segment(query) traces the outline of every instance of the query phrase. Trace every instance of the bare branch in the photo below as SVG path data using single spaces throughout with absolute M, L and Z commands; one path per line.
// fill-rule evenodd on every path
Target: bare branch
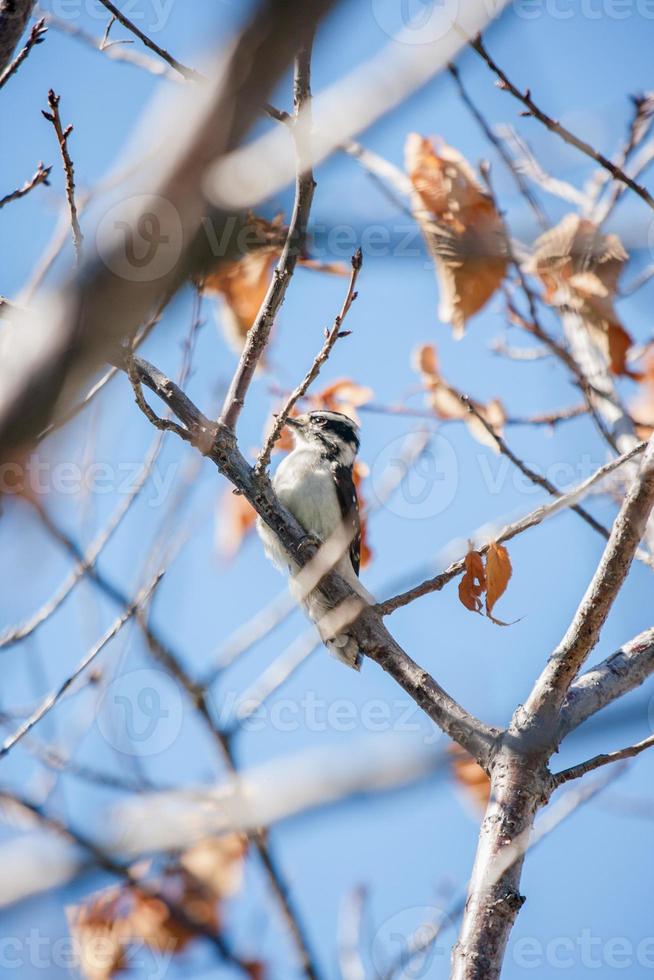
M 520 192 L 530 207 L 540 227 L 544 231 L 550 227 L 550 223 L 519 168 L 515 164 L 502 139 L 498 137 L 489 124 L 468 93 L 461 79 L 459 70 L 454 64 L 450 64 L 447 69 L 454 80 L 461 99 L 486 136 L 489 141 L 495 148 L 511 174 Z
M 646 444 L 641 442 L 638 447 L 605 464 L 587 479 L 568 492 L 559 496 L 551 503 L 543 505 L 500 531 L 495 539 L 499 543 L 506 542 L 563 510 L 575 504 L 610 473 L 631 460 L 637 455 L 643 452 Z M 376 607 L 381 615 L 385 616 L 421 597 L 436 591 L 440 591 L 445 585 L 464 571 L 464 557 L 450 564 L 446 570 L 410 589 L 384 601 Z M 482 555 L 487 552 L 490 542 L 476 548 Z
M 151 583 L 143 589 L 95 645 L 91 649 L 80 662 L 71 674 L 55 689 L 46 697 L 38 707 L 0 747 L 0 759 L 4 757 L 19 741 L 29 733 L 32 729 L 58 702 L 78 677 L 82 674 L 109 643 L 148 600 L 161 580 L 164 573 L 159 572 Z
M 40 44 L 44 41 L 47 30 L 45 26 L 45 18 L 41 18 L 32 28 L 27 41 L 23 48 L 19 53 L 0 75 L 0 89 L 4 86 L 10 77 L 15 73 L 34 47 Z
M 470 44 L 497 76 L 499 80 L 499 87 L 507 91 L 522 103 L 528 110 L 526 114 L 534 117 L 568 144 L 573 146 L 588 157 L 598 163 L 616 179 L 625 184 L 654 209 L 654 198 L 644 187 L 637 183 L 619 167 L 589 144 L 576 136 L 558 122 L 552 119 L 535 104 L 528 89 L 523 93 L 511 82 L 503 71 L 490 56 L 480 36 Z
M 355 288 L 356 282 L 363 263 L 361 249 L 358 249 L 352 259 L 352 270 L 347 292 L 339 314 L 335 318 L 333 326 L 326 334 L 324 344 L 302 382 L 295 389 L 288 398 L 282 409 L 278 414 L 274 424 L 255 466 L 255 473 L 260 473 L 268 467 L 273 448 L 292 410 L 300 398 L 304 396 L 312 383 L 318 376 L 322 367 L 327 360 L 338 339 L 343 336 L 341 329 L 344 320 L 357 295 Z
M 654 627 L 641 633 L 607 658 L 584 673 L 571 685 L 562 707 L 559 720 L 558 735 L 560 741 L 590 717 L 615 700 L 638 687 L 654 673 Z
M 294 115 L 292 129 L 296 158 L 296 175 L 294 207 L 284 247 L 274 271 L 273 277 L 256 319 L 249 331 L 240 361 L 227 393 L 221 414 L 221 422 L 229 429 L 233 431 L 243 406 L 246 394 L 269 338 L 274 320 L 284 301 L 285 295 L 299 258 L 305 250 L 308 222 L 314 193 L 315 183 L 310 163 L 311 153 L 309 145 L 311 125 L 311 59 L 312 41 L 308 41 L 298 53 L 295 65 L 294 88 Z
M 53 125 L 57 138 L 62 158 L 65 175 L 66 195 L 69 209 L 73 240 L 78 264 L 81 260 L 83 237 L 79 222 L 77 206 L 75 198 L 75 184 L 73 163 L 68 148 L 68 140 L 73 130 L 72 123 L 64 129 L 62 125 L 59 110 L 60 97 L 50 90 L 48 94 L 48 104 L 51 112 L 42 111 L 43 116 Z
M 524 707 L 524 717 L 555 721 L 573 679 L 596 644 L 601 630 L 617 595 L 626 577 L 647 524 L 654 501 L 654 436 L 648 444 L 637 475 L 627 494 L 614 524 L 600 563 L 565 635 L 551 656 Z
M 0 74 L 4 72 L 11 59 L 16 46 L 30 17 L 35 4 L 35 0 L 0 0 Z
M 193 69 L 184 65 L 176 59 L 167 51 L 158 45 L 142 31 L 109 0 L 99 0 L 106 7 L 115 19 L 142 41 L 144 45 L 153 51 L 185 79 L 197 81 L 201 79 L 202 75 Z
M 576 765 L 553 775 L 554 782 L 557 787 L 567 782 L 581 777 L 587 773 L 603 766 L 635 757 L 650 747 L 654 746 L 654 734 L 637 743 L 610 753 L 600 754 L 585 762 Z
M 44 14 L 44 19 L 48 25 L 98 51 L 110 59 L 118 62 L 122 62 L 147 71 L 153 75 L 181 83 L 183 76 L 173 70 L 166 67 L 164 63 L 139 51 L 128 49 L 116 44 L 103 44 L 103 39 L 85 30 L 77 24 L 58 17 L 54 14 L 48 12 Z
M 13 201 L 19 199 L 29 193 L 32 189 L 41 184 L 49 186 L 49 177 L 53 166 L 44 167 L 42 162 L 39 162 L 38 167 L 34 175 L 21 187 L 0 199 L 0 208 Z

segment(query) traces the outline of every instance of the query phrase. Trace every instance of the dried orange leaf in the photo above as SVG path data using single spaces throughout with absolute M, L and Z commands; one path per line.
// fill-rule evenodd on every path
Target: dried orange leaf
M 512 568 L 507 549 L 501 544 L 494 542 L 490 545 L 486 558 L 486 605 L 487 615 L 492 618 L 492 612 L 496 603 L 505 591 L 512 574 Z
M 482 556 L 478 551 L 470 550 L 464 558 L 465 571 L 459 584 L 459 598 L 463 605 L 471 611 L 480 613 L 482 608 L 481 597 L 486 588 L 486 576 Z
M 456 783 L 460 785 L 479 809 L 484 809 L 490 797 L 490 780 L 486 773 L 469 753 L 456 743 L 452 743 L 448 748 L 452 774 Z
M 227 488 L 221 497 L 219 502 L 216 521 L 216 541 L 218 549 L 222 556 L 228 559 L 235 557 L 242 545 L 245 538 L 254 527 L 256 522 L 256 512 L 247 499 L 242 495 L 234 494 L 231 489 Z
M 462 155 L 451 147 L 441 143 L 437 152 L 431 141 L 415 133 L 408 136 L 405 149 L 406 169 L 415 190 L 414 212 L 434 261 L 440 289 L 439 318 L 453 326 L 456 335 L 461 336 L 467 320 L 484 306 L 499 287 L 506 273 L 508 261 L 508 248 L 503 222 L 492 200 L 479 184 L 472 169 Z

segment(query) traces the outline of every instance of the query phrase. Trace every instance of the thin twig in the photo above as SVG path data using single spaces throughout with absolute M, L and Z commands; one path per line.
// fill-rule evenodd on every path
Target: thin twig
M 233 432 L 243 406 L 245 398 L 259 361 L 267 344 L 275 317 L 282 305 L 298 259 L 305 249 L 308 223 L 315 187 L 309 146 L 311 126 L 311 59 L 312 41 L 309 41 L 298 54 L 295 64 L 294 87 L 294 116 L 292 132 L 296 156 L 296 174 L 294 207 L 285 244 L 274 272 L 273 277 L 256 319 L 249 331 L 240 361 L 227 393 L 221 414 L 221 423 Z
M 507 457 L 532 483 L 545 489 L 551 496 L 560 497 L 561 493 L 546 477 L 534 471 L 512 451 L 504 439 L 495 430 L 482 415 L 468 396 L 463 395 L 462 400 L 469 412 L 475 416 L 495 442 L 501 454 Z M 573 504 L 570 509 L 576 513 L 591 527 L 607 540 L 610 532 L 586 510 L 577 504 Z
M 42 110 L 42 114 L 54 127 L 61 153 L 65 173 L 66 193 L 68 204 L 74 245 L 78 264 L 80 263 L 83 237 L 79 222 L 78 213 L 75 197 L 75 184 L 73 163 L 68 150 L 68 140 L 73 130 L 72 123 L 64 129 L 62 125 L 59 110 L 60 97 L 51 89 L 48 94 L 48 104 L 51 111 Z
M 43 163 L 39 162 L 38 167 L 34 175 L 21 187 L 0 199 L 0 208 L 13 201 L 21 198 L 30 192 L 32 189 L 41 184 L 49 186 L 49 177 L 53 166 L 44 167 Z
M 103 39 L 85 30 L 77 24 L 62 19 L 47 11 L 44 16 L 48 25 L 60 32 L 75 39 L 94 49 L 114 61 L 125 63 L 144 70 L 158 77 L 162 77 L 183 85 L 183 79 L 180 74 L 169 68 L 161 61 L 146 54 L 140 50 L 127 49 L 114 43 L 108 45 L 103 43 Z
M 615 179 L 620 181 L 630 188 L 654 210 L 654 198 L 646 189 L 631 178 L 618 166 L 586 142 L 575 136 L 572 132 L 550 117 L 534 103 L 529 89 L 522 92 L 511 82 L 503 71 L 491 57 L 480 36 L 471 42 L 471 47 L 477 52 L 499 79 L 499 87 L 509 92 L 525 106 L 528 110 L 526 114 L 534 117 L 568 144 L 574 147 L 608 171 Z
M 159 572 L 148 586 L 143 589 L 100 639 L 83 658 L 70 675 L 42 701 L 38 707 L 0 747 L 0 759 L 4 757 L 17 743 L 29 733 L 58 702 L 75 681 L 89 666 L 107 645 L 120 631 L 127 622 L 137 613 L 139 609 L 149 598 L 163 577 L 163 572 Z
M 538 508 L 513 523 L 508 525 L 496 536 L 495 541 L 501 543 L 508 541 L 527 530 L 540 524 L 545 520 L 583 498 L 589 490 L 617 468 L 628 462 L 645 449 L 646 443 L 642 442 L 635 448 L 612 460 L 600 468 L 586 480 L 576 486 L 573 490 Z M 405 591 L 378 604 L 376 608 L 381 615 L 385 616 L 423 596 L 438 591 L 465 570 L 464 557 L 454 562 L 442 572 Z M 483 555 L 489 550 L 490 542 L 476 549 Z
M 0 89 L 4 86 L 10 77 L 15 73 L 34 47 L 44 42 L 47 29 L 45 26 L 45 18 L 41 18 L 32 28 L 27 41 L 23 48 L 0 76 Z
M 127 29 L 140 39 L 144 45 L 154 52 L 183 77 L 188 80 L 199 81 L 203 77 L 200 73 L 178 61 L 166 50 L 158 45 L 124 14 L 109 0 L 99 0 L 114 17 L 118 21 Z
M 485 118 L 473 101 L 462 82 L 458 68 L 452 63 L 448 65 L 448 70 L 455 82 L 461 99 L 486 136 L 489 141 L 495 148 L 511 174 L 520 192 L 532 210 L 542 231 L 548 230 L 550 226 L 548 219 L 530 188 L 523 175 L 516 166 L 510 154 L 507 150 L 502 140 L 495 134 Z
M 303 397 L 312 383 L 318 376 L 322 367 L 327 360 L 338 339 L 348 335 L 342 331 L 342 324 L 357 296 L 355 286 L 363 262 L 361 249 L 358 249 L 351 261 L 352 269 L 347 292 L 340 311 L 336 317 L 332 327 L 326 334 L 324 344 L 303 380 L 290 395 L 277 417 L 255 466 L 255 473 L 259 474 L 268 467 L 273 448 L 291 412 L 299 399 Z
M 557 787 L 565 783 L 578 778 L 600 767 L 634 757 L 654 745 L 654 734 L 637 743 L 610 753 L 599 754 L 588 760 L 553 775 L 554 782 Z

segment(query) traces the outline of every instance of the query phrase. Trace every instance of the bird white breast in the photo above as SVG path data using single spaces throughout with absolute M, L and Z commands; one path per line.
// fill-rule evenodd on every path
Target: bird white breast
M 274 488 L 282 504 L 291 512 L 306 531 L 324 541 L 341 525 L 342 517 L 334 481 L 334 477 L 328 463 L 312 450 L 299 448 L 293 451 L 280 465 L 273 481 Z

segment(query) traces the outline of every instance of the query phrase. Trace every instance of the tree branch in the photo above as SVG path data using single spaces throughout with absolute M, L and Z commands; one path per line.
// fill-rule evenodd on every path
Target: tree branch
M 584 673 L 571 685 L 562 707 L 559 719 L 558 734 L 560 741 L 589 718 L 615 700 L 637 688 L 654 673 L 654 626 L 641 633 L 607 658 Z
M 480 56 L 497 76 L 499 80 L 499 87 L 507 91 L 524 105 L 528 111 L 526 115 L 533 116 L 568 144 L 574 147 L 608 171 L 615 179 L 620 181 L 631 189 L 654 210 L 654 199 L 648 191 L 631 178 L 619 167 L 589 144 L 576 136 L 572 132 L 550 117 L 535 104 L 528 89 L 523 93 L 511 82 L 503 71 L 490 56 L 480 37 L 471 42 L 471 46 Z
M 565 635 L 551 656 L 524 707 L 525 723 L 529 726 L 553 725 L 573 679 L 596 644 L 602 627 L 628 572 L 645 529 L 654 501 L 654 437 L 652 437 L 643 456 L 638 473 L 627 494 L 614 524 L 600 563 Z
M 248 333 L 240 361 L 227 393 L 221 414 L 221 421 L 229 429 L 233 431 L 243 406 L 246 394 L 266 345 L 276 316 L 284 301 L 285 295 L 299 257 L 305 252 L 308 223 L 315 186 L 311 164 L 311 153 L 309 145 L 311 125 L 311 57 L 312 43 L 310 39 L 298 53 L 295 64 L 294 87 L 294 115 L 291 128 L 296 154 L 296 174 L 294 207 L 284 247 L 274 272 L 273 277 L 256 319 Z
M 0 0 L 0 74 L 3 74 L 11 59 L 16 46 L 31 15 L 35 4 L 35 0 Z
M 40 44 L 44 41 L 47 30 L 45 26 L 45 18 L 41 18 L 32 28 L 30 34 L 26 43 L 19 53 L 0 75 L 0 90 L 6 83 L 10 77 L 12 77 L 29 54 L 32 48 Z
M 562 771 L 553 776 L 554 784 L 557 788 L 567 782 L 581 777 L 587 773 L 606 765 L 632 758 L 654 745 L 654 734 L 640 742 L 610 753 L 599 754 L 591 759 Z
M 158 45 L 124 14 L 109 0 L 99 0 L 115 18 L 128 30 L 141 40 L 144 45 L 154 52 L 185 79 L 196 81 L 202 79 L 202 74 L 176 60 L 168 51 Z
M 62 158 L 65 176 L 66 194 L 69 209 L 73 240 L 78 266 L 81 261 L 83 237 L 79 222 L 77 206 L 75 198 L 75 184 L 73 163 L 68 148 L 68 140 L 73 130 L 72 123 L 64 129 L 62 125 L 59 110 L 60 97 L 51 89 L 48 94 L 48 104 L 51 112 L 42 111 L 43 116 L 53 125 L 57 138 Z
M 7 204 L 24 196 L 37 186 L 41 184 L 49 186 L 49 177 L 53 166 L 44 167 L 42 162 L 39 162 L 38 167 L 34 175 L 21 187 L 0 199 L 0 210 Z
M 334 346 L 339 338 L 345 335 L 341 330 L 342 324 L 352 304 L 357 296 L 355 289 L 356 282 L 362 265 L 362 249 L 358 249 L 352 259 L 352 269 L 347 293 L 339 313 L 336 317 L 331 330 L 327 331 L 323 346 L 303 380 L 290 395 L 277 417 L 270 433 L 255 465 L 255 473 L 261 473 L 267 469 L 274 446 L 281 433 L 292 410 L 300 398 L 304 396 L 309 387 L 318 376 L 323 365 L 327 360 Z
M 505 542 L 535 526 L 564 509 L 570 507 L 585 496 L 589 490 L 617 468 L 628 462 L 644 450 L 646 443 L 640 443 L 638 447 L 612 460 L 600 468 L 586 480 L 579 484 L 569 492 L 560 496 L 552 502 L 541 506 L 517 521 L 506 526 L 494 539 L 499 543 Z M 453 563 L 444 571 L 401 593 L 377 605 L 379 613 L 385 616 L 423 596 L 442 589 L 447 583 L 464 571 L 464 557 Z M 490 542 L 477 548 L 483 556 L 488 550 Z

